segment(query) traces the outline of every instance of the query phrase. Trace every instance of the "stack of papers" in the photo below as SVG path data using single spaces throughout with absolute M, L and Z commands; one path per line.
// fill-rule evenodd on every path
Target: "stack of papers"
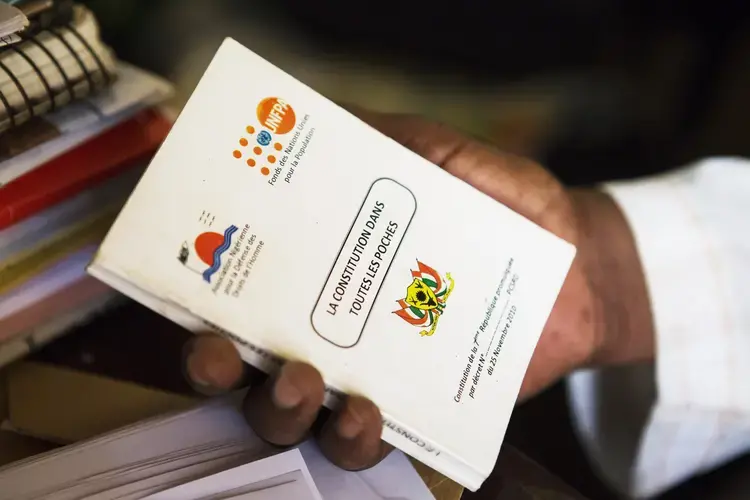
M 148 500 L 196 500 L 217 499 L 270 500 L 290 499 L 301 500 L 322 500 L 321 495 L 314 482 L 302 455 L 299 450 L 292 450 L 287 452 L 188 483 L 147 497 Z
M 102 41 L 94 14 L 77 4 L 71 10 L 71 21 L 43 31 L 12 48 L 0 49 L 0 61 L 4 66 L 0 79 L 0 367 L 41 346 L 119 301 L 120 295 L 85 274 L 84 269 L 124 201 L 135 186 L 150 156 L 157 150 L 172 124 L 158 106 L 173 94 L 173 86 L 162 78 L 120 61 Z M 18 10 L 0 2 L 0 33 L 4 27 L 2 13 Z
M 295 500 L 426 500 L 434 498 L 405 456 L 396 451 L 374 468 L 360 472 L 346 472 L 326 460 L 313 442 L 306 442 L 290 452 L 279 454 L 279 450 L 265 443 L 252 433 L 236 405 L 230 401 L 222 400 L 182 412 L 146 421 L 89 441 L 61 448 L 0 469 L 0 500 L 168 500 L 212 499 Z
M 80 6 L 75 9 L 72 23 L 64 29 L 44 31 L 32 39 L 21 41 L 10 49 L 0 52 L 0 60 L 6 69 L 0 75 L 0 89 L 4 98 L 0 110 L 0 132 L 14 128 L 34 118 L 56 110 L 72 101 L 86 97 L 109 86 L 116 78 L 116 58 L 110 49 L 102 43 L 97 22 L 92 12 Z
M 121 61 L 118 65 L 118 79 L 110 88 L 87 99 L 73 103 L 45 117 L 45 121 L 54 131 L 50 138 L 30 149 L 19 152 L 10 158 L 0 159 L 0 187 L 18 178 L 50 160 L 86 142 L 116 125 L 132 117 L 141 111 L 164 101 L 172 95 L 173 87 L 166 80 Z

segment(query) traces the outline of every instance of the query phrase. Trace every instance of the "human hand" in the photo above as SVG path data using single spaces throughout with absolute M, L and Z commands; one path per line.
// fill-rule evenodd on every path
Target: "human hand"
M 547 171 L 533 161 L 505 154 L 441 125 L 411 116 L 383 114 L 354 110 L 362 119 L 403 145 L 534 222 L 578 247 L 577 255 L 537 346 L 521 389 L 520 398 L 528 398 L 576 368 L 589 365 L 632 361 L 653 355 L 650 313 L 645 285 L 633 239 L 622 215 L 609 197 L 593 190 L 569 191 Z M 249 381 L 250 387 L 244 407 L 248 422 L 261 437 L 277 445 L 293 445 L 306 437 L 318 417 L 324 396 L 324 384 L 319 372 L 310 365 L 295 361 L 286 363 L 275 377 L 262 382 L 256 373 L 243 364 L 231 342 L 215 336 L 199 336 L 192 340 L 186 361 L 186 373 L 197 386 L 214 391 L 227 391 Z M 332 415 L 317 434 L 322 452 L 342 469 L 357 470 L 374 465 L 392 449 L 380 440 L 382 425 L 379 411 L 373 403 L 361 396 L 351 396 L 336 414 Z
M 530 397 L 574 370 L 582 367 L 629 363 L 652 358 L 654 353 L 653 327 L 647 289 L 634 239 L 626 220 L 613 200 L 602 192 L 592 189 L 567 189 L 550 172 L 531 160 L 504 153 L 442 125 L 413 116 L 374 113 L 356 109 L 354 113 L 385 134 L 460 179 L 577 247 L 577 254 L 537 345 L 519 394 L 520 401 Z

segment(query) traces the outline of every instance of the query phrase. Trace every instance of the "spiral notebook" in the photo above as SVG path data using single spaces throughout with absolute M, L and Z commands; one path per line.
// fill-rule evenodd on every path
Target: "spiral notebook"
M 27 122 L 31 119 L 54 111 L 73 101 L 87 97 L 109 86 L 116 77 L 116 59 L 111 50 L 101 41 L 98 24 L 92 12 L 80 5 L 74 5 L 70 22 L 40 30 L 33 36 L 21 31 L 21 42 L 0 48 L 0 134 Z

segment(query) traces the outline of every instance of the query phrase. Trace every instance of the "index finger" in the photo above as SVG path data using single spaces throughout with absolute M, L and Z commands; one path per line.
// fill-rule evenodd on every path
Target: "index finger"
M 412 115 L 375 112 L 352 106 L 347 106 L 348 110 L 377 130 L 429 161 L 528 218 L 539 222 L 546 226 L 555 226 L 549 218 L 556 217 L 554 211 L 549 210 L 550 206 L 561 198 L 565 189 L 550 173 L 533 161 L 499 151 L 443 124 Z
M 199 392 L 207 394 L 215 394 L 229 391 L 249 383 L 251 378 L 259 376 L 259 371 L 250 367 L 243 362 L 237 350 L 232 342 L 225 338 L 214 334 L 200 334 L 193 337 L 186 343 L 183 358 L 184 372 L 188 380 Z

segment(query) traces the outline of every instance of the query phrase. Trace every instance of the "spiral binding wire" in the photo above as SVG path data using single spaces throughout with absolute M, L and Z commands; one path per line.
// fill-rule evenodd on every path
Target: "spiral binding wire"
M 11 46 L 11 49 L 25 60 L 30 65 L 41 81 L 44 87 L 50 102 L 50 113 L 56 109 L 56 97 L 46 77 L 37 65 L 26 53 L 23 49 L 15 46 Z
M 95 87 L 91 73 L 83 62 L 80 56 L 60 32 L 58 29 L 51 29 L 47 31 L 55 36 L 65 47 L 75 59 L 86 79 L 89 87 L 89 93 L 94 93 Z
M 75 93 L 73 84 L 57 59 L 53 56 L 51 52 L 45 45 L 41 43 L 34 37 L 27 37 L 25 40 L 37 46 L 49 59 L 55 66 L 63 80 L 71 101 L 75 100 Z
M 111 83 L 111 79 L 112 77 L 107 70 L 98 54 L 96 53 L 88 42 L 80 33 L 75 27 L 68 23 L 67 27 L 70 32 L 74 35 L 86 49 L 93 58 L 103 76 L 106 87 Z
M 88 89 L 87 95 L 91 94 L 98 90 L 92 71 L 88 68 L 80 54 L 71 44 L 64 34 L 63 29 L 72 35 L 80 44 L 84 51 L 92 57 L 98 70 L 101 74 L 101 88 L 109 86 L 113 79 L 113 75 L 108 71 L 99 55 L 88 42 L 74 26 L 68 24 L 62 27 L 46 29 L 32 36 L 23 37 L 23 42 L 5 47 L 3 51 L 11 51 L 17 54 L 25 60 L 33 70 L 44 87 L 50 107 L 48 111 L 55 111 L 57 107 L 57 98 L 64 93 L 68 94 L 71 102 L 77 99 L 74 83 L 65 71 L 59 61 L 46 46 L 36 38 L 43 33 L 48 33 L 55 37 L 71 55 L 79 67 L 87 83 Z M 4 93 L 0 89 L 0 101 L 9 120 L 11 129 L 16 127 L 19 123 L 19 116 L 26 111 L 32 119 L 35 115 L 35 107 L 44 102 L 33 102 L 14 73 L 0 60 L 0 71 L 4 72 L 14 84 L 22 98 L 25 109 L 15 110 Z M 65 86 L 63 90 L 55 92 L 47 77 L 33 58 L 24 50 L 31 43 L 39 48 L 51 61 L 62 78 Z
M 30 117 L 33 118 L 34 114 L 33 106 L 24 87 L 20 83 L 15 74 L 11 71 L 7 67 L 1 60 L 0 62 L 0 67 L 8 76 L 14 84 L 21 95 L 26 107 L 28 112 L 30 113 Z
M 11 128 L 14 128 L 16 126 L 15 115 L 12 108 L 9 103 L 7 99 L 2 91 L 0 91 L 0 101 L 2 101 L 6 114 L 9 119 L 11 124 Z

